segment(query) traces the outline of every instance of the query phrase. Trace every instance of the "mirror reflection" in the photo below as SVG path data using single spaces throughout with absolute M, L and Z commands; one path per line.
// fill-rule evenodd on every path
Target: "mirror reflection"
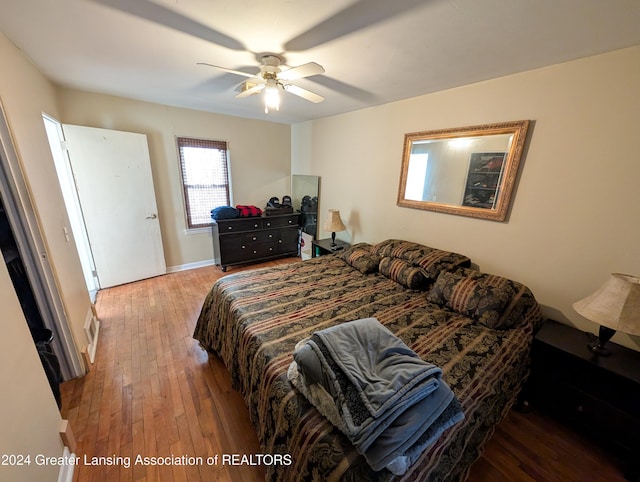
M 319 177 L 308 175 L 292 175 L 291 183 L 292 195 L 292 203 L 295 210 L 301 213 L 301 218 L 300 220 L 302 232 L 310 235 L 313 240 L 317 235 L 318 200 L 319 190 Z
M 406 134 L 398 201 L 397 205 L 497 220 L 503 220 L 506 214 L 528 125 L 528 120 L 509 123 Z

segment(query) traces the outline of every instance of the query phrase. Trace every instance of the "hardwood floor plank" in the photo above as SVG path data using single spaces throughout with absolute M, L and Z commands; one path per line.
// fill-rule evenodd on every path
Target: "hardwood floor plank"
M 242 396 L 232 388 L 230 375 L 219 358 L 203 351 L 191 336 L 204 298 L 217 278 L 252 267 L 229 267 L 227 273 L 222 273 L 219 267 L 211 266 L 176 273 L 102 290 L 98 294 L 96 306 L 101 325 L 95 364 L 85 377 L 62 384 L 62 416 L 68 420 L 77 440 L 77 456 L 130 457 L 131 466 L 77 466 L 73 481 L 179 482 L 188 481 L 252 482 L 264 479 L 265 469 L 259 466 L 198 465 L 134 465 L 136 456 L 220 456 L 224 454 L 255 454 L 261 451 Z M 618 467 L 607 453 L 555 421 L 534 411 L 530 413 L 511 412 L 497 428 L 483 455 L 470 470 L 469 482 L 569 482 L 573 481 L 616 482 L 624 480 Z M 280 260 L 262 266 L 292 261 Z

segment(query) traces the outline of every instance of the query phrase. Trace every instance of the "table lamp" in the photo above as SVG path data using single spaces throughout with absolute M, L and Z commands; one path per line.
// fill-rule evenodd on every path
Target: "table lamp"
M 586 318 L 600 325 L 598 339 L 588 345 L 589 349 L 599 355 L 609 355 L 610 351 L 604 346 L 617 331 L 633 335 L 640 335 L 640 278 L 635 276 L 617 273 L 613 273 L 605 283 L 596 291 L 582 300 L 575 302 L 572 306 L 575 311 Z
M 325 231 L 331 231 L 331 249 L 337 248 L 337 244 L 335 243 L 336 233 L 342 231 L 346 230 L 346 227 L 341 220 L 339 210 L 331 209 L 329 212 L 329 216 L 323 227 Z

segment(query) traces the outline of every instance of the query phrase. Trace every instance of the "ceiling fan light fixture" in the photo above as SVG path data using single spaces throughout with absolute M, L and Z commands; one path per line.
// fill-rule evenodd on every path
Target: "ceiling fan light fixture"
M 277 81 L 273 79 L 269 79 L 264 89 L 265 111 L 268 115 L 270 109 L 273 110 L 279 111 L 280 101 L 280 96 L 279 89 Z

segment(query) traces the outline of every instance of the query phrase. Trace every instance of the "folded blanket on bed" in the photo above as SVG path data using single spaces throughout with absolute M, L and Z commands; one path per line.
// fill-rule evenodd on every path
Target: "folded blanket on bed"
M 289 371 L 290 379 L 320 412 L 346 434 L 359 452 L 363 454 L 374 471 L 387 467 L 395 474 L 402 474 L 422 451 L 437 439 L 444 430 L 464 418 L 461 409 L 451 390 L 441 378 L 441 369 L 421 359 L 399 339 L 373 317 L 339 325 L 314 333 L 311 338 L 298 344 L 294 353 L 294 361 Z

